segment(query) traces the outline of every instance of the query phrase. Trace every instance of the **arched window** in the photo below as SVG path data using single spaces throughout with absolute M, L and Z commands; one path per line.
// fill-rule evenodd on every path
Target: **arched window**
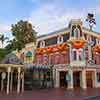
M 32 52 L 31 51 L 27 51 L 25 55 L 26 59 L 26 61 L 24 62 L 28 63 L 32 63 Z
M 40 44 L 40 48 L 44 48 L 45 46 L 45 41 L 41 41 Z
M 57 43 L 63 43 L 63 36 L 58 36 Z
M 79 28 L 75 28 L 74 31 L 74 38 L 75 36 L 78 40 L 80 37 L 80 32 Z

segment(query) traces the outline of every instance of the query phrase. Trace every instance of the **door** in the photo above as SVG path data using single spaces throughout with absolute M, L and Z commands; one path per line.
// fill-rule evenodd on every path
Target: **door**
M 93 82 L 92 78 L 93 72 L 91 71 L 87 71 L 86 74 L 86 79 L 87 87 L 91 87 L 92 89 L 93 85 Z
M 63 71 L 61 71 L 60 74 L 60 87 L 62 87 L 67 88 L 68 82 L 66 80 L 66 76 L 67 72 Z
M 74 87 L 80 87 L 80 72 L 79 71 L 75 71 L 74 73 L 73 71 L 73 79 Z

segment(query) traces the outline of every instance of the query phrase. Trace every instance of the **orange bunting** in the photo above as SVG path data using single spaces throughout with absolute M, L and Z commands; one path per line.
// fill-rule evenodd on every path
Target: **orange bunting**
M 53 47 L 50 47 L 46 48 L 46 49 L 49 54 L 53 53 Z
M 92 51 L 99 52 L 100 52 L 100 45 L 96 45 L 95 46 L 94 45 L 92 49 L 94 50 Z
M 36 48 L 36 54 L 38 55 L 42 55 L 43 53 L 43 49 L 38 48 L 37 50 Z
M 57 46 L 58 50 L 63 51 L 65 48 L 65 44 L 60 44 Z
M 85 42 L 84 40 L 75 40 L 71 42 L 73 47 L 77 49 L 78 49 L 82 48 Z

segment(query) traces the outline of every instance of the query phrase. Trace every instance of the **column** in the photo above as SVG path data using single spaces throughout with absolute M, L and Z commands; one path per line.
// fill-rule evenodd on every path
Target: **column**
M 59 88 L 59 76 L 60 78 L 59 74 L 59 70 L 58 72 L 56 68 L 56 78 L 55 87 L 58 88 Z
M 21 69 L 22 68 L 18 67 L 18 78 L 17 89 L 17 93 L 20 93 L 20 75 Z
M 82 70 L 82 74 L 81 78 L 82 76 L 81 81 L 81 85 L 83 89 L 86 89 L 87 88 L 86 81 L 86 71 L 84 70 Z
M 96 71 L 94 71 L 93 76 L 93 87 L 95 88 L 99 87 L 97 85 L 97 75 Z
M 7 94 L 9 94 L 9 90 L 10 80 L 10 75 L 11 67 L 8 67 L 7 72 L 8 72 L 7 79 Z
M 92 44 L 91 37 L 89 37 L 90 39 L 89 38 L 88 49 L 89 59 L 87 59 L 91 61 L 92 59 L 92 53 L 91 48 Z
M 21 77 L 22 79 L 22 92 L 24 92 L 24 72 L 23 72 Z
M 68 82 L 68 89 L 73 89 L 73 73 L 72 69 L 69 69 L 68 73 L 70 77 L 70 80 Z

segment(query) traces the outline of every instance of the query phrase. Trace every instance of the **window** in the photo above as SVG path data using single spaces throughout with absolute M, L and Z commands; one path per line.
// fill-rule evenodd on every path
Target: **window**
M 57 43 L 63 43 L 63 36 L 59 36 L 57 40 Z
M 75 28 L 74 31 L 74 38 L 75 36 L 78 40 L 80 37 L 80 30 L 77 28 Z
M 97 81 L 100 82 L 100 73 L 97 73 Z
M 45 46 L 45 41 L 41 41 L 40 44 L 40 48 L 44 48 Z
M 73 51 L 73 54 L 74 58 L 72 59 L 77 60 L 77 55 L 76 51 Z

